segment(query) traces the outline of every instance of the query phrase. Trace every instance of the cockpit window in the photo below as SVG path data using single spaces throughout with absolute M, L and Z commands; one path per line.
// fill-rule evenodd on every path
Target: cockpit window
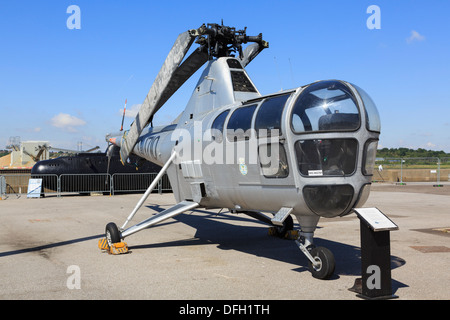
M 375 104 L 368 94 L 362 89 L 355 85 L 353 85 L 357 90 L 361 97 L 363 101 L 366 114 L 366 125 L 367 129 L 371 131 L 380 132 L 381 128 L 381 124 L 379 114 Z
M 215 141 L 219 143 L 222 142 L 223 131 L 224 125 L 225 120 L 230 110 L 227 110 L 223 112 L 218 116 L 217 116 L 213 123 L 211 127 L 212 131 L 212 137 Z
M 271 144 L 261 144 L 258 149 L 261 168 L 263 175 L 267 178 L 286 178 L 289 174 L 289 170 L 288 163 L 284 146 L 280 143 L 275 143 Z
M 346 176 L 351 175 L 356 171 L 357 151 L 358 144 L 356 139 L 318 139 L 314 140 L 300 140 L 295 143 L 295 150 L 300 172 L 303 176 Z
M 290 95 L 291 94 L 286 94 L 266 99 L 259 109 L 255 119 L 255 126 L 256 134 L 260 137 L 264 137 L 274 135 L 281 135 L 281 118 L 285 104 Z
M 302 92 L 295 103 L 291 119 L 292 128 L 295 133 L 302 133 L 316 131 L 352 131 L 358 129 L 360 125 L 360 118 L 356 100 L 349 88 L 337 81 L 323 81 L 311 85 Z
M 249 139 L 251 134 L 251 125 L 253 114 L 255 110 L 257 105 L 255 103 L 254 105 L 246 106 L 238 108 L 233 112 L 228 121 L 227 130 L 227 137 L 229 141 L 235 141 L 240 140 Z

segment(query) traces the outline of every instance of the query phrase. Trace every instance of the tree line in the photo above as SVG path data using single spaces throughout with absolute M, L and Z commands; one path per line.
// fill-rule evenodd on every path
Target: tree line
M 441 150 L 442 151 L 427 150 L 422 148 L 418 148 L 417 150 L 406 148 L 383 148 L 377 150 L 377 155 L 376 153 L 377 158 L 416 158 L 435 157 L 439 158 L 450 157 L 450 153 L 447 153 Z

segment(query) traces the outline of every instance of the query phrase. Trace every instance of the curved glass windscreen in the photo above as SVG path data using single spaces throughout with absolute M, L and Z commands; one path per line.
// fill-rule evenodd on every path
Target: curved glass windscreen
M 320 176 L 340 176 L 351 175 L 356 169 L 357 150 L 358 144 L 356 139 L 327 139 L 325 140 L 315 139 L 313 140 L 309 140 L 297 141 L 295 144 L 295 149 L 298 165 L 300 172 L 303 176 L 315 177 Z
M 363 174 L 366 175 L 373 175 L 373 173 L 375 162 L 378 143 L 378 140 L 370 140 L 368 141 L 367 141 L 364 147 L 364 159 Z
M 366 118 L 366 125 L 367 129 L 371 131 L 380 132 L 381 128 L 381 123 L 378 111 L 375 104 L 368 94 L 362 89 L 355 85 L 353 85 L 357 90 L 360 95 L 362 100 L 363 100 L 365 111 L 367 115 Z
M 321 81 L 311 85 L 302 92 L 298 98 L 294 106 L 291 118 L 291 123 L 293 131 L 297 133 L 302 133 L 314 131 L 352 131 L 358 129 L 360 125 L 360 118 L 356 100 L 349 88 L 342 83 L 337 81 Z

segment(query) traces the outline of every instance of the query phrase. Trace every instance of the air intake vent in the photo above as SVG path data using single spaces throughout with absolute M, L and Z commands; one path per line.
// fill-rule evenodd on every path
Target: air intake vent
M 233 89 L 234 91 L 247 92 L 257 92 L 253 85 L 251 83 L 249 79 L 243 71 L 230 71 L 233 85 Z

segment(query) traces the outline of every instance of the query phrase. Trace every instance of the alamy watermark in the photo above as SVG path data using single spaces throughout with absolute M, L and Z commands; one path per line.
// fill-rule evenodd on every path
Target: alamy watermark
M 370 275 L 367 279 L 366 283 L 366 287 L 370 290 L 377 289 L 381 289 L 381 271 L 379 266 L 375 265 L 371 265 L 367 267 L 367 274 L 371 274 Z
M 280 161 L 280 157 L 284 155 L 283 149 L 280 139 L 280 131 L 277 129 L 268 130 L 264 129 L 260 130 L 250 129 L 246 130 L 240 129 L 233 130 L 227 129 L 224 135 L 221 130 L 215 129 L 207 129 L 203 131 L 201 121 L 194 121 L 194 126 L 189 130 L 182 128 L 178 128 L 173 131 L 171 135 L 171 141 L 175 143 L 175 150 L 177 153 L 177 157 L 174 161 L 176 165 L 194 159 L 199 163 L 203 163 L 208 165 L 215 164 L 256 164 L 260 163 L 265 169 L 274 169 L 278 168 Z M 155 153 L 155 146 L 158 142 L 159 136 L 156 135 L 143 140 L 135 146 L 136 153 L 151 155 Z
M 366 12 L 367 14 L 371 14 L 368 18 L 366 22 L 366 25 L 369 30 L 380 29 L 381 29 L 381 10 L 379 6 L 375 5 L 371 5 L 367 8 Z
M 71 290 L 76 289 L 81 289 L 81 270 L 79 266 L 77 265 L 71 265 L 67 267 L 67 272 L 65 273 L 70 274 L 67 279 L 66 284 L 67 288 Z
M 81 11 L 79 6 L 75 5 L 71 5 L 67 7 L 66 13 L 71 15 L 67 18 L 66 23 L 66 25 L 69 30 L 77 29 L 81 29 Z
M 69 30 L 77 29 L 77 30 L 81 29 L 81 8 L 77 5 L 71 5 L 66 8 L 66 13 L 71 15 L 66 19 L 66 25 Z M 371 15 L 366 19 L 366 25 L 369 30 L 381 29 L 381 8 L 377 5 L 371 5 L 367 8 L 366 13 Z

